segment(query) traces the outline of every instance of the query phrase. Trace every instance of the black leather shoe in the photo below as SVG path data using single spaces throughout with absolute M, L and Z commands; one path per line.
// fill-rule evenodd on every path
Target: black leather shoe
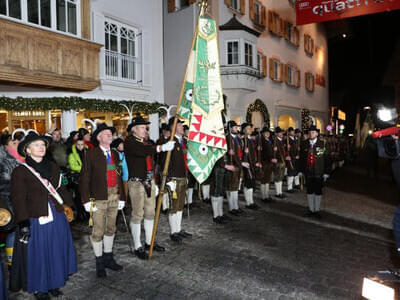
M 42 300 L 50 300 L 51 298 L 49 294 L 47 293 L 34 293 L 35 299 Z
M 258 208 L 258 206 L 257 205 L 253 203 L 253 204 L 248 205 L 244 206 L 248 209 L 255 210 L 259 209 Z
M 141 247 L 137 249 L 134 252 L 134 253 L 139 259 L 146 260 L 148 259 L 148 255 L 144 249 L 142 248 L 144 247 Z
M 178 234 L 181 238 L 191 238 L 192 236 L 192 234 L 187 232 L 186 231 L 182 229 Z
M 104 263 L 105 267 L 106 268 L 110 269 L 114 271 L 120 271 L 124 268 L 121 265 L 117 264 L 113 257 L 113 253 L 111 252 L 109 253 L 104 253 L 103 255 L 104 259 Z
M 308 210 L 303 216 L 305 217 L 309 217 L 313 216 L 314 213 L 312 211 Z
M 243 210 L 240 208 L 238 208 L 237 211 L 240 215 L 241 214 L 245 213 L 244 210 Z
M 168 213 L 168 209 L 165 209 L 160 212 L 165 215 Z
M 205 198 L 207 199 L 203 199 L 203 202 L 209 204 L 211 204 L 211 199 L 209 198 Z
M 105 268 L 104 259 L 104 257 L 102 256 L 98 257 L 96 257 L 96 274 L 98 278 L 102 278 L 107 276 Z
M 50 295 L 54 297 L 58 297 L 64 294 L 58 289 L 52 289 L 54 290 L 49 290 L 49 293 L 52 294 Z
M 277 198 L 283 199 L 288 197 L 284 194 L 280 194 L 275 196 Z
M 316 212 L 314 212 L 314 217 L 318 219 L 321 219 L 322 217 L 320 212 L 318 211 Z
M 301 186 L 299 185 L 295 185 L 294 188 L 300 190 L 301 188 Z
M 217 223 L 218 224 L 224 224 L 228 223 L 228 221 L 224 219 L 223 219 L 219 216 L 215 218 L 213 218 L 213 222 Z
M 235 216 L 239 216 L 240 214 L 237 210 L 233 209 L 235 210 L 230 210 L 229 212 L 230 214 Z
M 179 235 L 178 233 L 173 233 L 175 234 L 170 235 L 170 239 L 175 243 L 178 244 L 182 244 L 182 239 Z
M 287 193 L 291 193 L 291 194 L 296 192 L 294 191 L 296 190 L 291 189 L 293 190 L 287 190 Z
M 219 217 L 222 217 L 220 218 L 227 220 L 227 221 L 231 221 L 234 220 L 230 217 L 226 215 L 223 215 Z
M 154 243 L 153 250 L 157 252 L 165 252 L 165 247 L 162 246 L 157 243 Z M 150 245 L 145 244 L 145 250 L 148 251 L 150 250 Z

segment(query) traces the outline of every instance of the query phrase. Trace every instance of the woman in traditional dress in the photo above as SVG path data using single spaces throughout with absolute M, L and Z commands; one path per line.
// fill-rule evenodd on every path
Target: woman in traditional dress
M 66 284 L 67 277 L 77 271 L 75 252 L 69 225 L 65 215 L 63 206 L 64 200 L 71 203 L 71 199 L 63 185 L 61 185 L 60 171 L 57 165 L 45 158 L 46 149 L 50 141 L 34 132 L 30 132 L 18 145 L 18 151 L 21 155 L 26 157 L 26 163 L 19 166 L 13 171 L 11 182 L 11 198 L 15 212 L 15 222 L 19 224 L 19 234 L 18 241 L 27 243 L 27 256 L 26 261 L 27 273 L 26 277 L 27 283 L 27 289 L 29 293 L 34 293 L 36 299 L 50 299 L 50 294 L 57 297 L 63 293 L 58 289 Z

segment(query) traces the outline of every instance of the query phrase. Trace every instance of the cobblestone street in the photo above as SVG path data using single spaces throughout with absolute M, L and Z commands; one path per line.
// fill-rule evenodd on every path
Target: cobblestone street
M 185 241 L 184 245 L 176 246 L 170 243 L 167 217 L 161 214 L 158 236 L 158 241 L 168 248 L 164 254 L 155 253 L 152 261 L 140 261 L 129 252 L 129 235 L 125 232 L 118 232 L 114 251 L 117 261 L 124 265 L 124 270 L 118 274 L 109 270 L 107 278 L 99 280 L 95 276 L 94 256 L 89 241 L 89 230 L 83 223 L 72 226 L 78 258 L 79 272 L 72 276 L 63 290 L 64 294 L 63 299 L 280 299 L 359 299 L 363 277 L 371 271 L 392 268 L 400 264 L 393 256 L 394 245 L 390 229 L 354 220 L 328 212 L 324 212 L 322 220 L 303 218 L 305 194 L 298 192 L 283 202 L 279 202 L 268 205 L 260 204 L 263 208 L 258 211 L 247 211 L 244 215 L 225 225 L 217 225 L 212 222 L 210 205 L 202 204 L 190 212 L 190 220 L 186 217 L 183 222 L 186 230 L 194 233 L 193 239 Z M 23 292 L 11 295 L 11 299 L 34 299 Z

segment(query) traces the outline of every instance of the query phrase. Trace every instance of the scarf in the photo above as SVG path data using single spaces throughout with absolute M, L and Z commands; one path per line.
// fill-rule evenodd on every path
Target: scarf
M 50 181 L 52 171 L 52 167 L 50 161 L 46 158 L 44 157 L 41 162 L 38 163 L 29 156 L 27 156 L 26 159 L 26 163 L 41 175 L 41 177 L 42 177 Z
M 18 151 L 10 147 L 9 147 L 6 149 L 10 155 L 20 162 L 24 162 L 24 159 L 19 155 Z

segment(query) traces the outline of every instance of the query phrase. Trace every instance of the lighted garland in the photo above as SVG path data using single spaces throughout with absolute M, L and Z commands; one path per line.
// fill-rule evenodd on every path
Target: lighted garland
M 302 130 L 308 130 L 308 129 L 313 123 L 310 113 L 311 112 L 307 109 L 302 109 L 301 112 L 302 126 Z
M 252 113 L 257 111 L 261 113 L 263 117 L 265 125 L 269 127 L 270 123 L 270 116 L 268 110 L 266 106 L 260 99 L 256 99 L 254 103 L 250 104 L 247 109 L 246 117 L 246 121 L 247 123 L 251 123 L 251 121 Z
M 157 110 L 161 107 L 167 107 L 167 105 L 156 102 L 151 103 L 136 101 L 129 101 L 125 100 L 121 101 L 111 100 L 104 100 L 91 98 L 71 97 L 56 97 L 36 98 L 20 97 L 14 98 L 4 97 L 0 97 L 0 109 L 17 111 L 30 110 L 38 110 L 43 111 L 59 109 L 67 111 L 70 110 L 77 110 L 84 109 L 90 111 L 112 112 L 117 113 L 124 112 L 127 110 L 120 104 L 126 104 L 129 108 L 133 106 L 133 111 L 148 114 L 158 113 L 163 114 L 163 110 Z

